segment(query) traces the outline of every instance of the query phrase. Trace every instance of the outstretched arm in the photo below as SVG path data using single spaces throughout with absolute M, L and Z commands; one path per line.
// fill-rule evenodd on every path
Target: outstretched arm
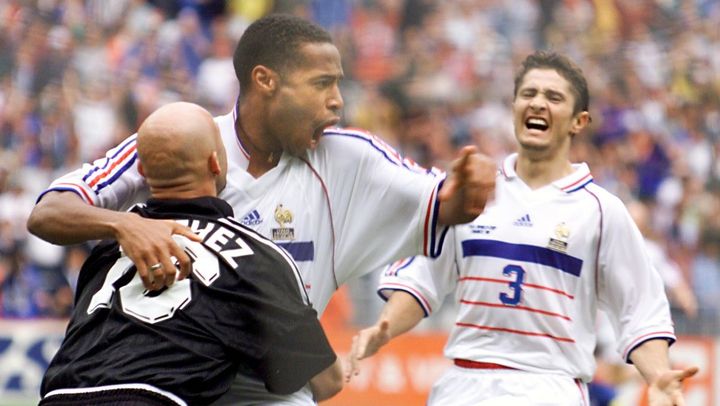
M 344 380 L 349 381 L 352 376 L 360 374 L 360 361 L 377 353 L 381 347 L 388 343 L 391 339 L 408 331 L 417 325 L 424 318 L 424 311 L 413 296 L 403 291 L 394 291 L 385 304 L 376 324 L 360 331 L 353 339 L 351 351 L 348 357 Z
M 313 377 L 309 382 L 313 395 L 315 401 L 318 402 L 329 399 L 341 391 L 343 386 L 343 373 L 340 358 L 337 358 L 333 365 L 330 366 L 323 371 Z
M 112 211 L 87 204 L 73 192 L 48 192 L 35 206 L 28 220 L 27 227 L 31 233 L 54 244 L 64 245 L 99 239 L 116 239 L 126 255 L 134 262 L 146 288 L 157 289 L 174 282 L 176 271 L 171 256 L 175 257 L 179 264 L 181 279 L 188 275 L 191 269 L 190 259 L 172 239 L 172 234 L 180 234 L 197 242 L 200 238 L 189 229 L 173 221 L 145 219 L 133 213 Z M 151 272 L 149 268 L 158 262 L 163 266 Z
M 649 386 L 648 390 L 649 406 L 684 406 L 685 404 L 682 393 L 682 381 L 698 373 L 698 367 L 690 367 L 680 370 L 671 370 L 668 358 L 668 342 L 663 339 L 653 339 L 643 343 L 631 352 L 630 358 Z
M 482 213 L 487 202 L 491 197 L 494 191 L 497 166 L 489 157 L 479 153 L 475 146 L 466 146 L 460 152 L 460 157 L 453 162 L 447 178 L 439 193 L 440 204 L 438 221 L 439 225 L 450 225 L 466 223 L 471 221 Z

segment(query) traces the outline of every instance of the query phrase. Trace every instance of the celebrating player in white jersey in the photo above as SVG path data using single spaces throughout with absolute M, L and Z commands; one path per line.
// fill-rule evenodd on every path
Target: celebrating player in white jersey
M 465 147 L 446 178 L 418 168 L 369 133 L 336 128 L 343 103 L 338 87 L 343 75 L 339 53 L 326 30 L 299 18 L 272 14 L 251 24 L 240 39 L 233 59 L 241 91 L 235 111 L 216 118 L 228 155 L 228 183 L 220 197 L 229 202 L 242 222 L 286 248 L 298 264 L 313 306 L 321 313 L 339 284 L 403 257 L 414 255 L 437 255 L 442 232 L 436 232 L 436 227 L 470 221 L 481 212 L 494 185 L 496 165 L 471 147 Z M 189 269 L 189 258 L 170 237 L 176 233 L 195 240 L 195 234 L 174 222 L 160 223 L 121 210 L 147 198 L 147 186 L 136 170 L 136 136 L 131 136 L 98 160 L 54 181 L 40 198 L 27 224 L 31 232 L 56 244 L 70 244 L 92 239 L 111 238 L 118 240 L 125 253 L 132 259 L 147 287 L 173 283 L 175 276 L 171 255 L 178 259 L 181 279 Z M 287 398 L 269 395 L 260 381 L 240 379 L 225 399 L 229 404 L 259 403 L 305 405 L 313 403 L 308 389 Z
M 429 405 L 589 405 L 586 384 L 594 373 L 595 319 L 598 307 L 606 310 L 618 335 L 618 350 L 627 361 L 634 364 L 650 385 L 650 400 L 653 405 L 683 404 L 680 383 L 698 369 L 670 370 L 667 346 L 676 340 L 661 279 L 649 261 L 641 235 L 621 201 L 595 183 L 587 165 L 569 162 L 570 141 L 589 123 L 587 84 L 581 72 L 568 58 L 554 53 L 536 52 L 525 60 L 515 80 L 513 115 L 519 152 L 505 159 L 498 174 L 494 202 L 472 223 L 453 227 L 438 260 L 416 257 L 389 266 L 381 279 L 379 292 L 389 299 L 377 323 L 355 336 L 351 358 L 357 369 L 357 361 L 374 353 L 391 338 L 411 328 L 440 305 L 447 294 L 453 291 L 459 308 L 444 354 L 455 363 L 433 387 Z
M 261 379 L 269 390 L 279 393 L 292 393 L 308 383 L 317 399 L 329 398 L 342 388 L 342 369 L 306 296 L 302 281 L 293 262 L 283 250 L 253 231 L 238 225 L 229 205 L 215 196 L 226 184 L 226 153 L 217 126 L 208 112 L 193 103 L 169 103 L 154 112 L 145 120 L 138 131 L 137 145 L 140 173 L 145 175 L 153 198 L 131 209 L 141 216 L 188 223 L 202 237 L 203 243 L 191 242 L 181 236 L 176 238 L 194 258 L 193 276 L 149 296 L 128 258 L 122 255 L 116 242 L 110 240 L 98 244 L 83 265 L 79 275 L 73 313 L 62 344 L 47 369 L 41 387 L 41 405 L 165 405 L 208 404 L 227 392 L 240 367 Z M 223 323 L 208 323 L 220 319 Z

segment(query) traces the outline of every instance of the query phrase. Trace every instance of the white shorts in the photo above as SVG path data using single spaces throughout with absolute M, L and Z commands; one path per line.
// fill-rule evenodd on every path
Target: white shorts
M 464 368 L 452 365 L 433 386 L 427 404 L 429 406 L 585 406 L 589 405 L 587 388 L 585 384 L 568 376 L 535 373 L 506 369 L 478 369 Z
M 212 403 L 213 406 L 317 406 L 317 404 L 313 399 L 312 391 L 307 383 L 301 390 L 289 395 L 279 395 L 268 392 L 263 382 L 258 379 L 246 375 L 238 374 L 235 378 L 229 391 L 224 394 L 221 398 Z

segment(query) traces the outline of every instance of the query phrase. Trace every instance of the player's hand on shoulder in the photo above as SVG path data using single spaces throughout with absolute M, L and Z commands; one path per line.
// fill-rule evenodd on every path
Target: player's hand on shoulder
M 439 193 L 441 205 L 452 206 L 443 213 L 441 208 L 441 224 L 449 225 L 470 222 L 482 212 L 494 193 L 497 168 L 496 162 L 488 156 L 480 153 L 475 146 L 465 146 L 460 150 L 459 157 L 453 161 L 446 180 Z
M 379 349 L 390 341 L 389 324 L 388 320 L 382 320 L 374 325 L 361 330 L 353 338 L 351 350 L 347 357 L 346 364 L 344 368 L 346 382 L 349 382 L 352 376 L 357 376 L 360 372 L 360 361 L 373 355 L 379 351 Z
M 695 375 L 700 370 L 696 367 L 689 367 L 681 370 L 669 370 L 660 375 L 656 380 L 649 385 L 648 390 L 648 402 L 649 406 L 684 406 L 685 404 L 682 392 L 682 381 Z
M 150 290 L 157 290 L 163 287 L 172 285 L 176 279 L 181 280 L 188 276 L 192 268 L 190 258 L 172 238 L 174 234 L 182 235 L 194 241 L 200 241 L 199 237 L 188 228 L 172 220 L 158 220 L 145 218 L 133 213 L 127 213 L 122 220 L 115 225 L 116 238 L 123 251 L 134 263 L 145 287 Z

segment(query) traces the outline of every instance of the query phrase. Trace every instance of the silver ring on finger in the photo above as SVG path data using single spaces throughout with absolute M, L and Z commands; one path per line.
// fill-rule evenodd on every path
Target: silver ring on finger
M 150 272 L 151 271 L 155 271 L 163 268 L 163 267 L 162 263 L 157 263 L 149 267 Z

